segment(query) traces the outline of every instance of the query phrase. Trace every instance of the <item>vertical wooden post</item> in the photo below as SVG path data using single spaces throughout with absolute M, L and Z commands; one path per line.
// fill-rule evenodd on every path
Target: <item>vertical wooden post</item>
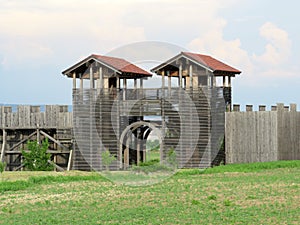
M 259 105 L 259 111 L 266 111 L 266 106 L 264 105 Z
M 137 129 L 137 133 L 136 137 L 138 137 L 136 139 L 137 143 L 136 147 L 137 153 L 137 165 L 139 165 L 140 161 L 140 153 L 141 149 L 140 146 L 141 148 L 140 143 L 140 138 L 139 140 L 140 133 L 139 129 Z
M 290 104 L 290 111 L 292 112 L 296 112 L 297 110 L 297 105 L 295 104 Z
M 126 100 L 126 95 L 127 83 L 127 79 L 125 78 L 123 78 L 123 100 Z
M 190 64 L 189 69 L 190 84 L 188 85 L 190 85 L 190 89 L 194 88 L 193 87 L 193 69 L 192 64 Z
M 89 77 L 90 75 L 89 79 L 90 77 L 90 88 L 93 89 L 94 89 L 94 83 L 93 68 L 91 64 L 90 66 L 90 72 Z
M 143 89 L 143 78 L 141 78 L 140 81 L 140 89 Z
M 70 171 L 72 167 L 73 157 L 73 150 L 70 150 L 68 162 L 67 169 L 67 171 Z
M 277 111 L 277 106 L 271 106 L 271 111 Z
M 249 112 L 253 111 L 253 105 L 246 105 L 246 111 Z
M 284 138 L 285 129 L 284 112 L 285 111 L 283 103 L 277 103 L 277 152 L 276 150 L 277 156 L 277 160 L 281 160 L 285 159 L 286 155 L 286 149 L 288 149 L 289 150 L 285 144 L 286 144 Z
M 182 88 L 182 64 L 180 64 L 179 69 L 179 87 Z
M 162 89 L 164 89 L 165 87 L 165 71 L 163 70 L 161 74 L 162 76 L 161 75 L 162 79 Z M 164 90 L 162 90 L 162 91 L 163 91 Z
M 40 132 L 39 125 L 37 125 L 37 143 L 40 144 Z
M 117 81 L 116 87 L 118 91 L 120 88 L 120 77 L 118 75 L 117 78 L 116 77 Z
M 135 77 L 134 82 L 134 90 L 138 89 L 137 88 L 137 79 Z
M 228 76 L 228 87 L 231 87 L 231 76 Z
M 99 87 L 102 91 L 103 87 L 103 71 L 101 65 L 99 68 Z
M 240 105 L 238 104 L 234 104 L 233 107 L 233 111 L 235 112 L 239 112 L 240 110 Z
M 171 96 L 171 80 L 170 71 L 167 71 L 168 81 L 168 95 L 170 99 Z
M 83 88 L 83 77 L 81 73 L 80 75 L 80 89 L 82 92 Z
M 223 76 L 223 87 L 226 87 L 226 76 Z
M 77 73 L 73 72 L 73 89 L 76 89 L 76 74 Z
M 5 149 L 6 145 L 6 138 L 7 134 L 5 129 L 2 129 L 3 133 L 3 138 L 2 145 L 0 162 L 4 162 Z

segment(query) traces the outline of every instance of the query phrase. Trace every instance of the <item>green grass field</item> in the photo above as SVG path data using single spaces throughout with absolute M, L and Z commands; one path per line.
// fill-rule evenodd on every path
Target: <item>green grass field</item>
M 49 172 L 4 172 L 0 178 L 0 224 L 300 224 L 300 161 L 290 161 L 288 162 L 260 163 L 239 165 L 229 165 L 203 170 L 180 170 L 177 174 L 158 184 L 151 186 L 132 187 L 123 185 L 117 185 L 95 173 L 91 173 L 75 171 L 61 173 Z

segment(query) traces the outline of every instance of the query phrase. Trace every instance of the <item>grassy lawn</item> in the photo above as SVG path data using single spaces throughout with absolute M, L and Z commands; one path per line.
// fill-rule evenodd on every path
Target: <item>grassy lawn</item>
M 220 166 L 202 171 L 198 170 L 181 170 L 175 175 L 158 184 L 150 186 L 133 187 L 115 184 L 95 173 L 91 173 L 75 171 L 61 173 L 49 172 L 4 172 L 0 178 L 0 224 L 299 224 L 300 218 L 300 161 L 291 161 L 289 162 L 259 163 L 252 164 Z

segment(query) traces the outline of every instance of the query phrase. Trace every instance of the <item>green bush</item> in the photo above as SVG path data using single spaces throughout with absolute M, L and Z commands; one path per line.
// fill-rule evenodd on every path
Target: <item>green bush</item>
M 174 171 L 178 166 L 178 165 L 176 153 L 174 149 L 175 148 L 170 148 L 169 152 L 168 150 L 166 161 L 168 166 L 172 168 Z
M 102 155 L 102 163 L 105 167 L 106 171 L 109 171 L 109 166 L 110 166 L 112 162 L 116 160 L 116 156 L 111 154 L 109 150 L 105 150 L 107 151 L 102 152 L 101 157 Z
M 147 166 L 151 166 L 155 164 L 157 164 L 161 161 L 158 159 L 152 159 L 152 160 L 145 162 L 141 162 L 137 165 L 143 167 Z
M 28 141 L 27 144 L 29 152 L 27 152 L 24 150 L 22 150 L 22 154 L 24 161 L 23 160 L 25 169 L 32 171 L 50 171 L 54 169 L 53 165 L 49 164 L 48 162 L 51 158 L 51 157 L 50 153 L 47 153 L 48 148 L 49 146 L 48 139 L 46 139 L 40 144 L 36 141 Z
M 4 162 L 0 162 L 0 169 L 1 181 L 3 178 L 2 177 L 2 173 L 5 171 L 6 163 Z
M 6 166 L 5 162 L 0 162 L 0 173 L 2 174 L 4 171 Z

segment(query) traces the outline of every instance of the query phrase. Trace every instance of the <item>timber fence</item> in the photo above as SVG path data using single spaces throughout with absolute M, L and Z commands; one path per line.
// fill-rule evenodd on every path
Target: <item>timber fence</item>
M 259 106 L 259 111 L 253 111 L 253 105 L 246 105 L 246 111 L 241 113 L 239 105 L 233 105 L 233 111 L 225 113 L 225 137 L 226 163 L 238 163 L 259 162 L 283 160 L 300 160 L 300 112 L 298 112 L 296 104 L 292 104 L 289 106 L 280 103 L 275 106 L 272 106 L 270 111 L 266 111 L 266 106 Z

